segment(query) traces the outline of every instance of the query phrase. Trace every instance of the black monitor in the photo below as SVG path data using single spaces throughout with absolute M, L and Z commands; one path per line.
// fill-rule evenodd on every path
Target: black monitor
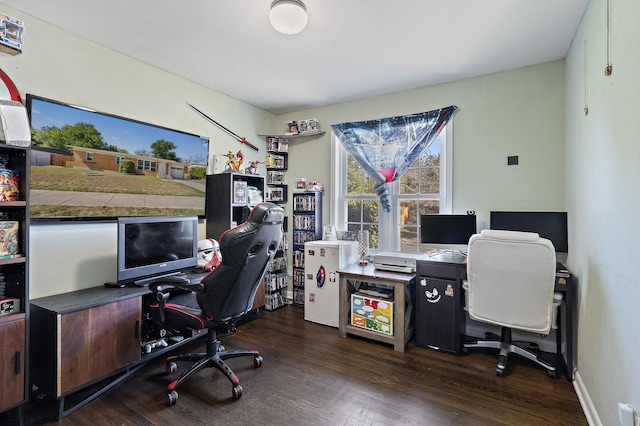
M 523 211 L 490 211 L 490 229 L 501 230 L 507 230 L 533 232 L 537 233 L 543 238 L 549 239 L 554 245 L 556 252 L 568 253 L 567 212 L 545 212 Z
M 148 217 L 122 217 L 118 219 L 117 274 L 118 283 L 144 283 L 150 279 L 171 274 L 197 266 L 197 236 L 198 216 L 150 216 Z
M 438 248 L 458 250 L 466 250 L 470 237 L 477 232 L 476 219 L 475 215 L 462 214 L 458 215 L 454 214 L 424 214 L 420 216 L 420 240 L 422 248 Z

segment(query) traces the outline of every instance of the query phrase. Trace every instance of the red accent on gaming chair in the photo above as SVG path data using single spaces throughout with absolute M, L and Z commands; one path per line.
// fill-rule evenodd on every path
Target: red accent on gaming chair
M 226 351 L 217 338 L 217 331 L 226 333 L 235 331 L 235 322 L 252 308 L 255 295 L 267 269 L 277 250 L 282 238 L 283 208 L 271 203 L 262 203 L 254 207 L 246 221 L 224 233 L 219 240 L 222 257 L 222 263 L 202 280 L 200 284 L 193 285 L 180 280 L 171 281 L 170 277 L 161 279 L 149 285 L 158 303 L 150 307 L 150 313 L 155 319 L 170 328 L 179 329 L 208 329 L 206 353 L 187 354 L 168 357 L 166 361 L 167 374 L 173 373 L 177 368 L 176 361 L 196 361 L 191 367 L 180 374 L 178 378 L 168 385 L 167 404 L 172 406 L 177 400 L 176 388 L 195 372 L 207 367 L 214 367 L 223 372 L 233 385 L 232 394 L 235 399 L 241 398 L 242 390 L 237 377 L 223 360 L 243 356 L 254 356 L 254 367 L 260 367 L 263 360 L 258 351 L 252 350 Z M 192 292 L 176 292 L 175 289 L 196 290 Z

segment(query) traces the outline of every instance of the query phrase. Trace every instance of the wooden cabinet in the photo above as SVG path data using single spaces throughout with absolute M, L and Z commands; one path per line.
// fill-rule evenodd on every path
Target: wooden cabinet
M 0 407 L 8 408 L 17 405 L 25 400 L 25 332 L 26 332 L 24 315 L 11 315 L 6 322 L 4 318 L 0 317 L 0 377 L 2 389 L 0 393 Z
M 28 248 L 28 213 L 30 152 L 30 148 L 0 144 L 0 178 L 2 182 L 0 189 L 0 300 L 0 354 L 0 413 L 19 406 L 28 400 L 27 327 L 29 319 L 29 294 L 27 258 Z
M 95 306 L 66 306 L 58 303 L 70 303 L 65 298 L 53 296 L 49 298 L 37 299 L 32 303 L 32 329 L 31 338 L 32 382 L 51 395 L 59 398 L 99 379 L 139 361 L 141 356 L 140 339 L 140 327 L 142 316 L 142 301 L 140 296 L 115 301 Z

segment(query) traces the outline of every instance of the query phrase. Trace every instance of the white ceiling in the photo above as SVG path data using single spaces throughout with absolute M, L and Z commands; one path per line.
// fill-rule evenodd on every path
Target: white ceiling
M 268 16 L 271 0 L 0 0 L 7 5 L 110 48 L 261 108 L 279 114 L 477 76 L 556 60 L 564 59 L 589 0 L 304 0 L 310 18 L 306 30 L 296 35 L 282 35 L 269 26 Z M 27 37 L 29 20 L 24 18 Z

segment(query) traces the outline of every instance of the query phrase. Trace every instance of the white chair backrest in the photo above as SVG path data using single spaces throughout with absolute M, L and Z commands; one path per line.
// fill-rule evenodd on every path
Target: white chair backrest
M 535 233 L 514 231 L 484 230 L 479 234 L 473 235 L 469 241 L 467 262 L 468 298 L 468 311 L 472 319 L 536 333 L 547 334 L 552 326 L 552 314 L 556 264 L 555 249 L 551 242 Z

